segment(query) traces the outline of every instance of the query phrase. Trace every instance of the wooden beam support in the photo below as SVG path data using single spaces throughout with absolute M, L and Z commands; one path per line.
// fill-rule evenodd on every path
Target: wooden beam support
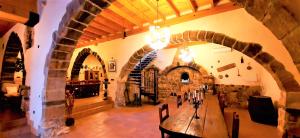
M 89 39 L 94 40 L 98 38 L 98 39 L 102 37 L 102 36 L 89 31 L 84 31 L 84 36 L 87 36 Z
M 137 8 L 131 3 L 130 3 L 126 0 L 122 0 L 118 1 L 115 1 L 114 4 L 119 5 L 123 5 L 124 7 L 125 8 L 132 13 L 136 14 L 138 17 L 147 22 L 152 22 L 152 20 L 148 18 L 147 17 L 144 13 Z
M 110 34 L 106 32 L 92 26 L 87 27 L 85 30 L 91 32 L 95 34 L 102 35 L 100 36 L 104 35 L 106 35 Z
M 124 30 L 124 27 L 119 25 L 119 24 L 116 23 L 104 17 L 105 16 L 98 15 L 94 20 L 108 27 L 109 28 L 117 31 Z
M 210 2 L 211 8 L 215 7 L 215 0 L 209 0 Z
M 36 0 L 0 0 L 0 20 L 12 22 L 21 23 L 26 25 L 32 27 L 38 23 L 39 21 L 39 16 L 37 13 L 37 8 L 38 10 L 37 4 L 38 6 L 38 1 Z
M 136 26 L 142 27 L 143 23 L 142 21 L 135 17 L 131 15 L 130 15 L 123 10 L 122 10 L 115 5 L 116 4 L 111 4 L 108 8 L 113 12 L 125 19 L 132 23 L 133 24 L 138 25 Z
M 159 9 L 157 14 L 157 12 L 156 7 L 150 6 L 152 5 L 148 2 L 150 1 L 144 0 L 140 0 L 140 2 L 141 2 L 155 14 L 155 15 L 158 14 L 159 18 L 160 16 L 163 20 L 167 20 L 166 19 L 165 15 L 160 12 L 159 13 Z
M 234 3 L 228 3 L 226 4 L 220 5 L 215 7 L 215 8 L 210 9 L 201 11 L 198 11 L 195 13 L 185 15 L 175 18 L 165 21 L 165 23 L 159 23 L 158 25 L 162 27 L 166 26 L 170 26 L 176 24 L 178 24 L 184 22 L 189 21 L 203 17 L 204 17 L 220 13 L 233 10 L 240 8 L 239 6 L 234 5 Z M 124 37 L 123 36 L 123 34 L 114 34 L 116 35 L 108 36 L 106 37 L 101 39 L 97 39 L 94 41 L 92 41 L 84 45 L 77 45 L 77 47 L 83 47 L 89 45 L 95 44 L 112 40 L 120 38 Z M 142 27 L 144 28 L 140 28 L 132 30 L 127 32 L 127 36 L 128 36 L 144 32 L 148 31 L 148 27 Z
M 120 25 L 120 26 L 124 26 L 122 27 L 129 29 L 133 29 L 133 24 L 129 22 L 125 19 L 111 11 L 112 10 L 107 9 L 103 10 L 100 14 L 102 16 L 103 16 L 108 19 Z
M 95 20 L 93 21 L 89 24 L 89 26 L 105 31 L 107 33 L 115 33 L 115 30 L 111 29 L 104 25 L 100 23 Z
M 79 40 L 79 41 L 84 40 L 85 41 L 96 40 L 96 38 L 89 36 L 85 34 L 83 34 L 83 36 L 82 34 Z
M 191 8 L 194 13 L 197 12 L 198 8 L 198 6 L 195 0 L 188 0 L 188 2 Z
M 176 7 L 173 2 L 173 0 L 167 0 L 167 2 L 178 18 L 180 16 L 180 12 Z

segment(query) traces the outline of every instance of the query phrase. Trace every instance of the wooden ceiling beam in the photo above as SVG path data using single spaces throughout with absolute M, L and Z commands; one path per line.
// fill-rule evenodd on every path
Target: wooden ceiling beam
M 106 35 L 110 34 L 106 32 L 92 26 L 90 26 L 86 28 L 85 31 L 93 32 L 95 34 L 102 35 Z
M 178 10 L 173 2 L 173 0 L 167 0 L 168 5 L 169 5 L 176 15 L 178 18 L 180 15 L 180 11 Z
M 211 9 L 200 11 L 198 11 L 195 13 L 185 15 L 175 18 L 167 20 L 166 21 L 165 23 L 159 23 L 158 25 L 162 27 L 167 26 L 169 26 L 180 23 L 193 20 L 193 19 L 197 19 L 199 18 L 208 16 L 224 12 L 234 10 L 240 8 L 239 6 L 234 5 L 234 3 L 226 3 L 228 4 L 224 4 Z M 83 45 L 77 45 L 77 47 L 82 47 L 90 45 L 104 42 L 120 38 L 124 37 L 123 36 L 123 34 L 114 34 L 116 35 L 108 36 L 106 37 L 101 39 L 97 39 L 94 41 L 88 42 L 87 44 Z M 127 32 L 127 36 L 128 36 L 144 32 L 148 31 L 148 27 L 142 27 L 144 28 L 140 28 L 132 30 Z
M 119 24 L 116 23 L 104 17 L 105 16 L 98 15 L 94 20 L 108 27 L 109 28 L 117 31 L 124 30 L 124 27 L 119 25 Z
M 87 41 L 96 40 L 96 38 L 89 36 L 85 34 L 81 35 L 79 42 L 81 40 Z
M 121 5 L 123 6 L 131 12 L 137 15 L 138 17 L 147 22 L 152 22 L 152 20 L 148 18 L 147 17 L 144 13 L 137 8 L 131 3 L 130 3 L 126 0 L 118 0 L 120 1 L 116 1 L 113 3 L 117 5 Z
M 198 6 L 195 0 L 188 0 L 188 2 L 193 12 L 197 12 L 198 8 Z
M 106 9 L 104 10 L 99 14 L 110 20 L 120 25 L 121 26 L 122 26 L 128 29 L 133 29 L 133 26 L 135 26 L 131 23 L 127 21 L 127 20 L 116 14 L 109 9 Z
M 160 12 L 159 13 L 159 9 L 157 13 L 156 7 L 154 7 L 148 2 L 150 1 L 144 0 L 140 0 L 140 2 L 141 2 L 155 14 L 155 15 L 158 14 L 158 16 L 162 18 L 163 20 L 167 20 L 166 19 L 165 15 Z
M 102 38 L 102 35 L 97 34 L 86 30 L 84 31 L 84 35 L 89 37 L 93 39 Z
M 21 23 L 32 27 L 37 24 L 39 20 L 35 18 L 38 17 L 39 17 L 38 12 L 38 0 L 0 0 L 0 20 L 17 23 Z
M 117 14 L 127 20 L 133 24 L 138 25 L 136 26 L 142 27 L 143 23 L 142 21 L 137 18 L 135 18 L 135 17 L 128 14 L 123 10 L 119 9 L 115 4 L 111 4 L 108 8 L 113 12 Z
M 107 33 L 115 33 L 115 30 L 111 29 L 104 25 L 100 23 L 95 20 L 93 21 L 88 25 L 98 29 L 105 31 Z

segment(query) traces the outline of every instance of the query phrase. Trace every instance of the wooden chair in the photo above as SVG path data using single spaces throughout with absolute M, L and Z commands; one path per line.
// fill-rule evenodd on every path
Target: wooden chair
M 224 115 L 225 101 L 225 95 L 224 94 L 220 94 L 218 97 L 220 109 L 223 115 Z
M 185 91 L 184 96 L 184 101 L 187 101 L 188 99 L 188 95 Z
M 162 104 L 159 108 L 159 115 L 160 123 L 161 123 L 166 120 L 169 116 L 169 111 L 168 104 L 164 103 L 166 104 Z M 164 138 L 164 134 L 161 130 L 161 134 L 162 138 Z M 163 117 L 163 112 L 166 111 L 165 115 Z
M 235 112 L 234 111 L 233 116 L 232 131 L 232 138 L 238 138 L 239 136 L 239 115 Z
M 182 107 L 182 99 L 181 95 L 177 95 L 177 107 L 178 109 L 181 105 Z

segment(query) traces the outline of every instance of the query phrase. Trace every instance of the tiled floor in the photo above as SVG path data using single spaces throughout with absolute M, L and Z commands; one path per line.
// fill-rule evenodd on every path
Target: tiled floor
M 86 98 L 75 99 L 74 101 L 74 105 L 75 107 L 78 106 L 90 104 L 99 102 L 103 101 L 103 95 L 99 95 L 99 96 L 90 97 Z
M 141 107 L 124 107 L 116 108 L 90 116 L 75 121 L 75 126 L 72 128 L 70 133 L 63 135 L 59 137 L 66 138 L 158 138 L 160 137 L 158 113 L 158 107 L 151 105 L 145 105 L 145 104 Z M 241 123 L 240 130 L 240 138 L 280 138 L 281 136 L 280 132 L 274 127 L 255 123 L 251 121 L 247 110 L 233 109 L 227 109 L 226 112 L 231 112 L 234 110 L 238 112 L 240 116 Z M 175 99 L 168 100 L 171 115 L 174 115 L 176 111 L 175 103 Z

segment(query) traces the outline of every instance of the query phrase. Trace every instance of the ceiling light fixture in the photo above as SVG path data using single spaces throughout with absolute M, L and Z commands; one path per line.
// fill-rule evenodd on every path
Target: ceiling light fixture
M 145 40 L 148 45 L 152 48 L 156 50 L 161 49 L 165 47 L 169 44 L 170 38 L 171 37 L 170 30 L 167 28 L 160 28 L 160 26 L 156 25 L 151 25 L 149 28 L 150 34 L 146 36 Z M 157 2 L 157 20 L 155 21 L 158 21 L 158 1 L 160 0 L 156 0 Z
M 194 53 L 187 47 L 184 48 L 180 50 L 179 58 L 183 61 L 188 63 L 193 61 L 194 59 Z

